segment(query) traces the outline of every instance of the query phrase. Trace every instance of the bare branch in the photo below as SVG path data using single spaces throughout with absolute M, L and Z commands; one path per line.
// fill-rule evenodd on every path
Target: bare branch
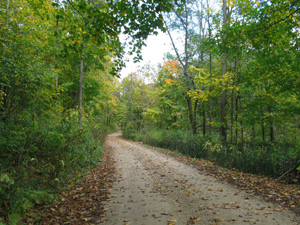
M 182 67 L 183 67 L 185 66 L 182 60 L 181 59 L 177 49 L 174 42 L 171 34 L 165 21 L 164 22 L 164 23 L 167 29 L 167 32 L 171 40 L 172 45 L 178 59 Z

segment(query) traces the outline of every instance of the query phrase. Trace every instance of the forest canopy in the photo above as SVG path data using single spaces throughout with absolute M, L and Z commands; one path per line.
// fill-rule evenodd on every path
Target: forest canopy
M 153 145 L 172 149 L 193 157 L 206 158 L 228 168 L 235 168 L 246 172 L 269 175 L 279 178 L 282 174 L 292 182 L 299 182 L 297 169 L 300 165 L 299 138 L 299 68 L 300 62 L 299 47 L 299 17 L 300 5 L 298 1 L 223 1 L 219 4 L 211 1 L 194 0 L 186 1 L 179 7 L 175 6 L 172 11 L 163 15 L 166 28 L 172 44 L 172 49 L 159 68 L 144 70 L 139 73 L 129 74 L 122 82 L 121 100 L 124 114 L 122 124 L 123 133 L 127 137 Z M 152 77 L 151 83 L 145 81 L 144 76 Z
M 49 203 L 59 196 L 60 191 L 80 178 L 81 172 L 96 166 L 103 152 L 103 144 L 106 134 L 120 126 L 125 137 L 141 141 L 145 143 L 174 150 L 192 157 L 205 158 L 225 167 L 258 174 L 268 175 L 295 183 L 299 182 L 300 150 L 299 92 L 300 88 L 299 1 L 266 0 L 224 0 L 219 4 L 206 0 L 139 0 L 7 0 L 0 2 L 0 214 L 0 223 L 17 224 L 32 207 Z M 159 29 L 169 35 L 173 47 L 157 69 L 145 69 L 129 75 L 121 81 L 117 79 L 120 70 L 124 65 L 125 46 L 129 47 L 129 54 L 135 54 L 135 62 L 142 59 L 141 50 L 148 36 L 157 33 Z M 129 37 L 127 43 L 121 43 L 120 37 L 123 33 Z
M 111 1 L 81 0 L 8 0 L 0 2 L 0 147 L 0 223 L 17 224 L 30 208 L 53 201 L 62 188 L 75 182 L 82 172 L 97 165 L 103 151 L 102 145 L 106 134 L 115 128 L 119 117 L 120 105 L 117 73 L 123 65 L 124 44 L 120 42 L 119 36 L 125 32 L 130 38 L 131 53 L 136 53 L 136 60 L 141 59 L 140 50 L 148 36 L 163 28 L 162 13 L 170 11 L 175 3 L 165 0 L 134 1 L 120 0 Z

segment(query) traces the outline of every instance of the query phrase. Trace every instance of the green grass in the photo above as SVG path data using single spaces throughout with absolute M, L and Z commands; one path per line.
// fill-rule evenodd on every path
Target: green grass
M 244 172 L 255 174 L 259 174 L 271 176 L 276 178 L 294 166 L 300 158 L 300 153 L 299 148 L 296 147 L 296 144 L 286 143 L 252 144 L 247 142 L 244 146 L 238 145 L 229 145 L 226 149 L 218 142 L 216 136 L 211 139 L 215 141 L 210 141 L 208 137 L 204 137 L 200 135 L 193 136 L 192 134 L 184 130 L 146 130 L 146 129 L 139 132 L 132 132 L 130 135 L 131 139 L 142 142 L 149 145 L 157 147 L 166 148 L 194 158 L 201 158 L 209 160 L 223 167 L 230 169 L 237 169 Z

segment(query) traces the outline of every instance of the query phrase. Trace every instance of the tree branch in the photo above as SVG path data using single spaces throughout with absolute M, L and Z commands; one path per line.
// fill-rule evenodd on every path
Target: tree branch
M 169 30 L 167 25 L 165 21 L 164 22 L 164 23 L 167 29 L 167 32 L 171 40 L 171 42 L 177 57 L 182 67 L 184 67 L 185 66 L 181 59 L 177 49 L 174 42 Z
M 81 12 L 77 9 L 76 8 L 70 0 L 67 0 L 67 1 L 72 7 L 85 21 L 85 24 L 86 26 L 89 22 L 90 21 L 86 18 L 85 17 Z
M 262 27 L 252 30 L 250 30 L 250 32 L 262 30 L 263 31 L 265 31 L 269 29 L 273 26 L 285 20 L 289 17 L 296 13 L 296 12 L 300 11 L 300 7 L 299 9 L 297 9 L 293 12 L 292 12 L 285 17 L 270 24 L 266 26 Z M 296 2 L 295 0 L 294 4 L 292 4 L 293 7 Z

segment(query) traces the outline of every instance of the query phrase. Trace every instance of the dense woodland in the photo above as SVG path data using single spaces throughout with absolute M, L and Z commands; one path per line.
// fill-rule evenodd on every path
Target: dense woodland
M 179 151 L 192 157 L 206 158 L 228 168 L 234 168 L 246 172 L 268 175 L 278 178 L 289 178 L 291 182 L 299 182 L 297 175 L 300 163 L 299 138 L 299 83 L 300 48 L 299 41 L 299 17 L 300 3 L 296 1 L 225 1 L 221 4 L 214 4 L 210 1 L 196 0 L 185 2 L 181 8 L 175 8 L 163 17 L 173 48 L 159 68 L 153 69 L 145 68 L 136 73 L 130 75 L 122 81 L 121 99 L 123 106 L 122 130 L 125 136 L 153 145 Z
M 178 151 L 189 156 L 209 159 L 223 166 L 257 174 L 290 177 L 289 182 L 298 182 L 297 171 L 300 160 L 300 120 L 299 94 L 300 86 L 299 19 L 300 1 L 264 1 L 236 0 L 219 3 L 204 0 L 186 1 L 151 0 L 143 1 L 118 0 L 112 1 L 98 0 L 7 0 L 0 2 L 0 189 L 0 224 L 17 224 L 28 210 L 38 205 L 49 203 L 58 197 L 63 188 L 71 187 L 86 169 L 96 166 L 103 151 L 102 145 L 106 134 L 119 125 L 125 137 L 141 141 L 145 143 Z M 157 68 L 146 67 L 119 81 L 117 73 L 124 64 L 122 58 L 127 48 L 137 61 L 141 59 L 141 49 L 147 37 L 152 34 L 156 34 L 159 29 L 169 34 L 173 46 L 165 61 Z M 122 33 L 129 37 L 126 43 L 119 42 Z
M 129 36 L 128 45 L 136 55 L 136 59 L 140 57 L 140 49 L 148 35 L 155 33 L 157 28 L 163 28 L 162 12 L 170 11 L 173 6 L 172 2 L 154 0 L 150 3 L 145 2 L 121 0 L 117 1 L 75 0 L 60 1 L 38 0 L 6 0 L 0 2 L 0 151 L 0 223 L 17 224 L 27 211 L 36 206 L 53 201 L 64 188 L 72 187 L 84 171 L 97 165 L 103 151 L 102 145 L 106 134 L 116 127 L 121 104 L 118 96 L 117 73 L 124 63 L 122 60 L 125 44 L 120 42 L 119 36 L 122 32 Z

